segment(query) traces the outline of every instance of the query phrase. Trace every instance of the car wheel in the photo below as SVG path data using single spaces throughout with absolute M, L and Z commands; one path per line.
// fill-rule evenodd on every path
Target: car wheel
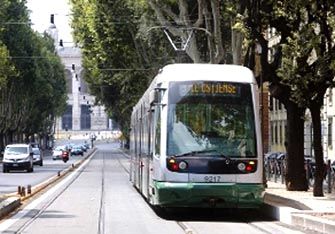
M 4 165 L 3 167 L 3 173 L 7 173 L 8 171 L 6 167 Z
M 39 164 L 41 166 L 43 166 L 43 160 L 41 160 Z

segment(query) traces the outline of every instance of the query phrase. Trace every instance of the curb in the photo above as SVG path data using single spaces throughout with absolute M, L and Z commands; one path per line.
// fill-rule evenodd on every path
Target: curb
M 302 203 L 298 201 L 273 194 L 267 192 L 264 196 L 264 202 L 265 204 L 263 208 L 264 213 L 272 218 L 284 223 L 301 228 L 305 230 L 313 231 L 316 233 L 335 233 L 335 221 L 324 218 L 317 217 L 318 214 L 333 213 L 331 212 L 322 212 L 314 211 L 309 207 Z
M 313 214 L 318 214 L 318 212 L 307 212 L 305 213 L 293 213 L 292 216 L 292 225 L 297 226 L 320 233 L 335 233 L 335 221 L 324 219 L 326 218 L 321 218 L 313 216 Z
M 21 199 L 18 197 L 9 197 L 0 202 L 0 219 L 4 218 L 6 216 L 11 212 L 18 208 L 21 204 Z
M 264 198 L 264 202 L 270 205 L 281 206 L 286 206 L 290 207 L 294 209 L 301 210 L 311 210 L 311 208 L 300 202 L 299 201 L 273 194 L 266 192 L 265 193 Z
M 17 192 L 15 192 L 8 194 L 3 195 L 3 197 L 2 202 L 0 198 L 0 220 L 2 219 L 15 210 L 19 207 L 20 207 L 22 203 L 21 202 L 26 200 L 32 197 L 48 186 L 58 181 L 58 180 L 62 178 L 77 167 L 79 166 L 88 158 L 94 153 L 96 152 L 97 148 L 95 148 L 81 160 L 76 162 L 63 170 L 58 172 L 58 174 L 53 176 L 45 181 L 42 182 L 32 187 L 31 192 L 31 193 L 25 196 L 19 196 Z

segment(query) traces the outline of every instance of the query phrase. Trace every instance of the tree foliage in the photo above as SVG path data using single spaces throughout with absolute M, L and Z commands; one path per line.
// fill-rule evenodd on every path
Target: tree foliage
M 72 25 L 74 29 L 74 35 L 83 52 L 83 64 L 85 68 L 85 78 L 88 83 L 91 93 L 97 97 L 97 102 L 104 104 L 113 119 L 119 123 L 125 135 L 129 127 L 130 114 L 133 107 L 147 87 L 153 76 L 161 65 L 170 61 L 171 50 L 166 48 L 166 42 L 159 40 L 162 37 L 148 36 L 141 37 L 141 29 L 142 25 L 148 23 L 152 17 L 149 13 L 141 9 L 135 7 L 137 4 L 120 0 L 112 1 L 103 0 L 99 1 L 71 0 L 73 16 Z
M 288 190 L 306 190 L 307 186 L 305 177 L 303 143 L 304 136 L 303 127 L 304 109 L 309 108 L 312 114 L 314 138 L 314 149 L 317 167 L 317 174 L 314 196 L 322 196 L 323 166 L 323 160 L 321 140 L 320 108 L 322 107 L 324 95 L 328 87 L 333 87 L 335 50 L 334 45 L 334 1 L 262 1 L 247 1 L 248 14 L 245 21 L 250 33 L 250 37 L 261 45 L 262 49 L 261 62 L 263 71 L 262 76 L 263 80 L 269 81 L 271 94 L 286 106 L 288 118 L 288 171 L 286 177 Z M 271 49 L 275 51 L 270 61 L 268 57 L 269 48 L 268 29 L 274 30 L 276 41 Z
M 30 28 L 30 22 L 26 1 L 16 0 L 11 1 L 4 1 L 0 8 L 1 23 L 0 34 L 0 56 L 1 54 L 0 67 L 1 72 L 0 79 L 0 136 L 2 139 L 2 144 L 15 141 L 22 141 L 24 136 L 27 138 L 36 134 L 43 135 L 47 135 L 52 134 L 55 117 L 61 115 L 64 110 L 66 103 L 65 80 L 64 68 L 59 58 L 56 54 L 52 39 L 46 35 L 42 36 Z

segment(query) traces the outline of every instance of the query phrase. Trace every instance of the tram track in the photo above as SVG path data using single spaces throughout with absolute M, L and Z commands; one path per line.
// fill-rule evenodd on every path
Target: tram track
M 131 160 L 130 157 L 130 156 L 120 149 L 118 151 L 120 156 L 121 154 L 123 158 L 117 157 L 118 162 L 120 165 L 128 175 L 129 177 L 129 168 L 127 168 L 122 161 L 122 159 Z M 185 234 L 198 234 L 197 232 L 188 226 L 189 225 L 184 222 L 180 221 L 175 221 L 176 224 L 183 230 Z
M 247 217 L 238 217 L 240 223 L 241 222 L 260 233 L 269 234 L 274 233 L 274 231 L 278 225 L 273 224 L 271 225 L 261 221 L 262 222 L 260 222 L 252 220 L 249 220 L 253 218 Z M 220 219 L 216 220 L 218 218 L 214 216 L 210 223 L 205 221 L 207 223 L 201 224 L 196 224 L 201 226 L 200 227 L 200 228 L 195 227 L 192 224 L 193 221 L 179 221 L 175 220 L 174 222 L 182 229 L 185 234 L 202 234 L 209 233 L 201 230 L 205 229 L 209 230 L 205 227 L 207 227 L 215 221 L 220 222 Z M 117 157 L 118 162 L 125 172 L 129 175 L 129 169 L 124 161 L 125 160 L 130 160 L 130 156 L 126 153 L 120 149 L 118 150 L 119 154 L 119 157 Z M 226 224 L 230 222 L 230 220 L 223 219 L 222 224 L 222 228 Z M 276 232 L 279 233 L 284 233 L 282 232 Z
M 101 179 L 101 190 L 100 201 L 99 214 L 98 233 L 99 234 L 104 234 L 105 232 L 105 205 L 104 207 L 105 201 L 105 162 L 106 164 L 105 159 L 106 153 L 104 152 L 102 152 L 102 160 Z
M 74 171 L 70 174 L 66 176 L 71 179 L 68 179 L 70 180 L 66 182 L 65 186 L 63 186 L 64 180 L 66 177 L 65 178 L 58 183 L 51 189 L 46 192 L 46 193 L 51 192 L 49 193 L 53 193 L 52 190 L 56 190 L 53 192 L 56 193 L 53 197 L 40 207 L 38 211 L 34 214 L 14 232 L 18 234 L 22 233 L 37 219 L 58 199 L 78 178 L 84 171 L 91 158 L 97 153 L 95 152 L 85 159 L 87 160 L 79 166 L 77 170 Z M 26 208 L 30 207 L 27 203 Z M 24 210 L 24 206 L 22 211 L 21 212 L 25 211 Z M 21 215 L 24 216 L 25 214 Z

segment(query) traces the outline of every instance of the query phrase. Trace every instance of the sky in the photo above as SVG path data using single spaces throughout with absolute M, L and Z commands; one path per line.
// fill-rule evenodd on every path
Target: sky
M 70 9 L 69 0 L 27 0 L 27 8 L 31 11 L 30 18 L 33 24 L 32 27 L 35 30 L 42 33 L 50 26 L 50 15 L 54 13 L 54 21 L 59 33 L 58 39 L 63 39 L 64 43 L 72 43 L 73 41 L 71 34 L 71 28 L 69 24 L 70 20 Z M 66 46 L 66 44 L 63 45 Z

